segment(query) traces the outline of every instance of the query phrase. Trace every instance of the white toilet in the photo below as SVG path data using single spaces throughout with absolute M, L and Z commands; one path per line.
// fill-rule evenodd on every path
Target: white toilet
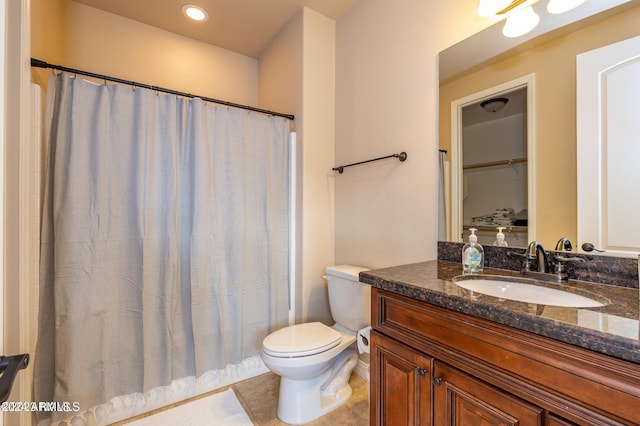
M 330 327 L 318 322 L 299 324 L 283 328 L 272 333 L 263 340 L 262 358 L 266 366 L 277 375 L 281 376 L 277 415 L 281 421 L 291 424 L 300 424 L 309 422 L 341 406 L 350 398 L 352 391 L 348 383 L 350 376 L 358 360 L 358 353 L 355 347 L 357 330 L 370 325 L 370 286 L 360 283 L 358 279 L 358 273 L 367 269 L 348 265 L 326 267 L 326 275 L 331 313 L 336 323 Z

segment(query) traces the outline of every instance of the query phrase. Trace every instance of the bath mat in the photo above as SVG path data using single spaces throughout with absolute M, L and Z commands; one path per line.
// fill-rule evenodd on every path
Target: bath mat
M 166 425 L 197 426 L 225 425 L 242 426 L 254 426 L 237 398 L 233 390 L 228 388 L 228 390 L 195 400 L 125 424 L 128 426 L 162 426 Z

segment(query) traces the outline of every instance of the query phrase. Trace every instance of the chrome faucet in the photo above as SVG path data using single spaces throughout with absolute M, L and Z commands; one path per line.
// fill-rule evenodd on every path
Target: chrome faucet
M 525 258 L 530 261 L 532 260 L 536 260 L 537 266 L 537 272 L 544 273 L 548 273 L 549 269 L 546 252 L 543 247 L 540 243 L 536 241 L 532 241 L 528 246 L 525 252 Z M 525 270 L 530 270 L 530 263 L 528 264 L 529 268 L 526 268 L 527 264 L 525 260 Z
M 506 253 L 510 257 L 516 256 L 525 258 L 521 270 L 522 275 L 527 275 L 535 273 L 540 273 L 547 274 L 549 271 L 548 263 L 546 253 L 542 245 L 536 241 L 532 241 L 528 246 L 524 253 L 510 252 Z M 532 271 L 532 261 L 536 261 L 537 272 Z

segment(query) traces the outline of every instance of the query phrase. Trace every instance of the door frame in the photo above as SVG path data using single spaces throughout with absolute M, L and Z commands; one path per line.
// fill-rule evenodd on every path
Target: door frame
M 463 158 L 462 154 L 463 144 L 462 112 L 463 108 L 487 98 L 497 96 L 526 87 L 527 93 L 527 189 L 528 193 L 527 208 L 530 213 L 528 219 L 528 230 L 527 241 L 534 240 L 536 235 L 535 198 L 536 185 L 535 136 L 536 123 L 535 104 L 535 72 L 515 79 L 480 91 L 451 102 L 451 204 L 450 223 L 448 232 L 452 241 L 462 242 L 463 220 L 463 204 L 462 200 L 463 186 Z

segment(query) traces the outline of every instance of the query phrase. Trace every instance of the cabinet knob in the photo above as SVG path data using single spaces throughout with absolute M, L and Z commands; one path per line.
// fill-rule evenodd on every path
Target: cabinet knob
M 418 368 L 417 371 L 418 376 L 422 378 L 426 376 L 427 372 L 427 369 L 422 368 Z
M 432 379 L 432 383 L 434 387 L 438 387 L 442 384 L 443 380 L 443 378 L 441 377 L 435 377 L 433 378 Z

